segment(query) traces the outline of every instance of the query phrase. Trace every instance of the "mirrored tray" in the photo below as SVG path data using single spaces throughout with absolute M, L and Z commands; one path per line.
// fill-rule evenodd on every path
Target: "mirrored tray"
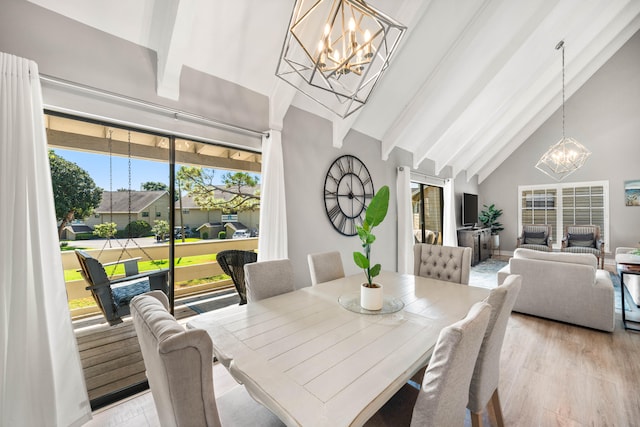
M 341 295 L 338 300 L 341 306 L 350 311 L 363 314 L 388 314 L 400 311 L 404 306 L 403 301 L 398 298 L 387 296 L 383 296 L 383 306 L 381 310 L 368 310 L 361 307 L 360 302 L 360 293 Z

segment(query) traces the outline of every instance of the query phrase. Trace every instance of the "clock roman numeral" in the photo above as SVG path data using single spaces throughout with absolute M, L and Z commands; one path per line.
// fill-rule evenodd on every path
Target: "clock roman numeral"
M 350 235 L 355 235 L 356 233 L 356 229 L 355 218 L 349 218 L 349 222 L 348 233 Z
M 338 185 L 340 180 L 332 175 L 331 170 L 330 170 L 327 175 L 328 178 L 331 178 L 336 185 L 336 186 Z
M 331 208 L 328 213 L 330 220 L 334 223 L 335 223 L 335 219 L 342 213 L 338 204 L 337 204 Z
M 337 198 L 337 189 L 336 191 L 332 191 L 325 189 L 324 195 L 325 197 L 325 199 L 333 199 Z
M 342 231 L 344 234 L 345 230 L 346 222 L 347 218 L 345 215 L 341 214 L 340 213 L 339 218 L 337 225 L 338 229 Z

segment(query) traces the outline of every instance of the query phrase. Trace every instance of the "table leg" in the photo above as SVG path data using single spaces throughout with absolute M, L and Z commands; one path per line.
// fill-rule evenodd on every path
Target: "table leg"
M 639 331 L 640 333 L 640 329 L 627 326 L 627 324 L 625 312 L 625 297 L 624 272 L 620 270 L 621 294 L 621 305 L 623 326 L 625 330 Z M 630 321 L 628 322 L 635 323 L 640 323 L 640 322 L 634 321 Z

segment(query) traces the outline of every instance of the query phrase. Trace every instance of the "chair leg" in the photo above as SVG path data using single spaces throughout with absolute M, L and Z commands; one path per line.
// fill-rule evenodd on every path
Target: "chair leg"
M 477 413 L 471 412 L 471 417 L 472 427 L 482 427 L 482 413 Z
M 490 401 L 496 418 L 496 420 L 498 427 L 504 427 L 504 423 L 501 406 L 498 393 L 497 387 L 493 394 Z

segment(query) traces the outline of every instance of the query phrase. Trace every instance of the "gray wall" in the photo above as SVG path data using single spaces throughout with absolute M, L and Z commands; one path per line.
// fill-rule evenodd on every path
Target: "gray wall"
M 332 148 L 332 124 L 328 121 L 292 106 L 285 117 L 282 138 L 286 186 L 289 257 L 294 265 L 295 280 L 298 286 L 311 285 L 306 255 L 311 253 L 340 250 L 346 275 L 361 272 L 354 264 L 352 253 L 361 249 L 360 242 L 357 236 L 347 237 L 340 234 L 333 228 L 325 212 L 323 192 L 325 176 L 332 162 L 338 157 L 345 154 L 354 155 L 364 162 L 372 177 L 376 191 L 385 184 L 390 187 L 390 207 L 385 221 L 373 231 L 377 238 L 372 249 L 372 260 L 387 270 L 397 271 L 397 212 L 396 167 L 413 164 L 410 155 L 402 150 L 394 150 L 387 161 L 381 161 L 381 145 L 379 141 L 352 130 L 347 136 L 341 149 Z M 475 178 L 468 183 L 463 172 L 456 178 L 456 209 L 458 224 L 460 220 L 460 201 L 462 191 L 477 193 L 477 182 Z M 434 176 L 433 162 L 425 161 L 418 172 Z M 448 169 L 443 172 L 443 178 L 451 174 Z
M 287 202 L 287 208 L 289 256 L 294 266 L 294 273 L 298 286 L 311 285 L 306 255 L 310 253 L 337 250 L 341 252 L 345 273 L 350 274 L 360 271 L 353 262 L 352 253 L 361 248 L 357 236 L 347 237 L 340 234 L 333 228 L 325 212 L 323 191 L 325 176 L 330 165 L 338 157 L 345 154 L 352 154 L 359 158 L 369 169 L 376 190 L 385 185 L 389 185 L 391 190 L 390 207 L 385 221 L 373 231 L 377 238 L 372 249 L 373 260 L 382 264 L 383 269 L 396 270 L 396 214 L 395 167 L 400 165 L 395 157 L 386 162 L 381 161 L 380 142 L 353 131 L 348 134 L 341 149 L 332 148 L 332 126 L 331 122 L 291 106 L 285 118 L 282 138 L 285 169 L 285 182 Z
M 624 206 L 624 180 L 640 179 L 640 32 L 636 34 L 566 102 L 566 135 L 575 138 L 593 152 L 584 167 L 563 180 L 569 182 L 609 180 L 610 202 L 610 247 L 606 250 L 614 252 L 617 246 L 638 246 L 640 239 L 640 208 Z M 550 146 L 562 137 L 562 110 L 558 110 L 518 149 L 480 185 L 480 203 L 494 203 L 505 211 L 501 219 L 506 228 L 501 234 L 501 249 L 511 251 L 515 249 L 517 234 L 518 185 L 541 184 L 556 182 L 535 169 L 535 163 Z

